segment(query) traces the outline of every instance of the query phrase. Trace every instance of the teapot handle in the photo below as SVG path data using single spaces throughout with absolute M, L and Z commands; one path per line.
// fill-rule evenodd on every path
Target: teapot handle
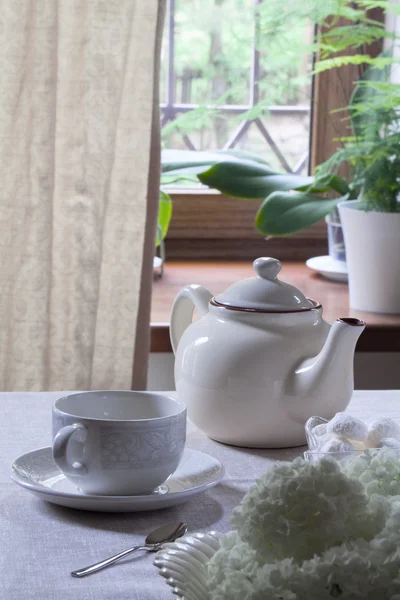
M 201 316 L 205 315 L 208 311 L 208 307 L 212 294 L 203 286 L 196 284 L 191 284 L 183 288 L 179 293 L 175 299 L 172 308 L 170 326 L 170 338 L 174 354 L 176 354 L 179 341 L 184 332 L 191 323 L 193 315 L 194 308 L 197 308 Z

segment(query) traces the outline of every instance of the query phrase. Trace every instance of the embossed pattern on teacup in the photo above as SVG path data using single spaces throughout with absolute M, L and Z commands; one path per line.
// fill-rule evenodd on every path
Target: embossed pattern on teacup
M 53 415 L 52 431 L 53 439 L 55 436 L 62 427 L 67 424 L 68 417 L 67 419 L 63 416 L 59 415 L 59 413 L 55 411 L 54 410 Z M 73 421 L 73 418 L 69 420 Z
M 169 423 L 159 425 L 151 430 L 145 429 L 132 431 L 120 426 L 101 426 L 100 431 L 100 460 L 102 468 L 106 470 L 113 469 L 133 469 L 148 468 L 150 464 L 154 467 L 163 466 L 175 458 L 183 450 L 185 443 L 185 421 L 178 417 L 173 424 Z

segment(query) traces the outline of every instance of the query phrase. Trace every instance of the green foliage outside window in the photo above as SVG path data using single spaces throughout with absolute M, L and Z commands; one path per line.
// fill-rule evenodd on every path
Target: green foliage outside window
M 199 104 L 198 108 L 180 115 L 162 128 L 163 148 L 185 148 L 181 135 L 194 134 L 197 148 L 221 147 L 226 143 L 227 137 L 243 118 L 268 115 L 268 105 L 293 105 L 310 103 L 310 76 L 311 58 L 308 45 L 312 35 L 312 25 L 309 20 L 300 18 L 290 19 L 290 26 L 278 28 L 275 19 L 270 20 L 278 9 L 279 1 L 270 0 L 257 4 L 252 0 L 177 0 L 175 8 L 175 87 L 176 103 Z M 260 78 L 257 84 L 259 99 L 254 108 L 242 115 L 230 115 L 219 109 L 220 105 L 251 105 L 250 79 L 252 63 L 252 51 L 254 44 L 260 53 Z M 167 19 L 164 40 L 161 77 L 161 102 L 166 97 L 165 85 L 168 47 L 167 40 Z M 255 35 L 255 13 L 258 13 L 259 33 Z

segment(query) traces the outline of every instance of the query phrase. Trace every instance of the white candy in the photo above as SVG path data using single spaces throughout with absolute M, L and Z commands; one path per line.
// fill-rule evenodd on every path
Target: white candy
M 380 447 L 379 444 L 381 440 L 389 438 L 393 438 L 400 441 L 400 428 L 398 424 L 389 418 L 383 418 L 370 421 L 368 427 L 368 434 L 366 444 L 368 448 Z
M 363 451 L 366 449 L 365 442 L 355 440 L 351 440 L 352 445 L 354 446 L 356 450 Z
M 345 439 L 335 438 L 331 438 L 322 445 L 319 449 L 320 452 L 351 452 L 357 450 L 349 441 Z
M 364 441 L 367 437 L 368 431 L 367 425 L 361 420 L 346 413 L 340 412 L 339 411 L 327 425 L 327 432 L 336 436 L 346 438 L 350 440 Z
M 348 452 L 361 451 L 367 448 L 378 448 L 387 447 L 400 450 L 400 425 L 391 419 L 385 418 L 370 420 L 367 424 L 355 417 L 341 411 L 335 415 L 330 422 L 318 425 L 312 429 L 318 447 L 314 449 L 314 452 Z
M 322 446 L 331 441 L 337 439 L 335 436 L 330 435 L 326 434 L 327 435 L 322 435 L 317 437 L 316 440 L 317 444 L 317 448 L 315 448 L 319 451 Z
M 382 438 L 378 443 L 377 448 L 387 447 L 390 448 L 399 449 L 400 451 L 400 441 L 396 439 L 392 438 Z
M 327 425 L 326 423 L 322 423 L 322 424 L 316 426 L 312 429 L 312 433 L 316 436 L 320 437 L 321 436 L 325 436 L 327 432 L 326 431 Z

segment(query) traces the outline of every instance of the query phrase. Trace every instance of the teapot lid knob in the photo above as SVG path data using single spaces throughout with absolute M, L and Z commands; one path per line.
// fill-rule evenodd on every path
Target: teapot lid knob
M 271 257 L 259 257 L 253 263 L 253 267 L 257 276 L 240 280 L 230 286 L 226 291 L 215 298 L 217 304 L 238 309 L 262 312 L 284 313 L 310 310 L 314 308 L 314 304 L 307 299 L 297 288 L 277 278 L 282 266 L 280 261 Z
M 274 258 L 268 257 L 260 257 L 253 262 L 253 266 L 258 276 L 264 279 L 269 280 L 275 280 L 280 272 L 282 265 L 280 261 Z

